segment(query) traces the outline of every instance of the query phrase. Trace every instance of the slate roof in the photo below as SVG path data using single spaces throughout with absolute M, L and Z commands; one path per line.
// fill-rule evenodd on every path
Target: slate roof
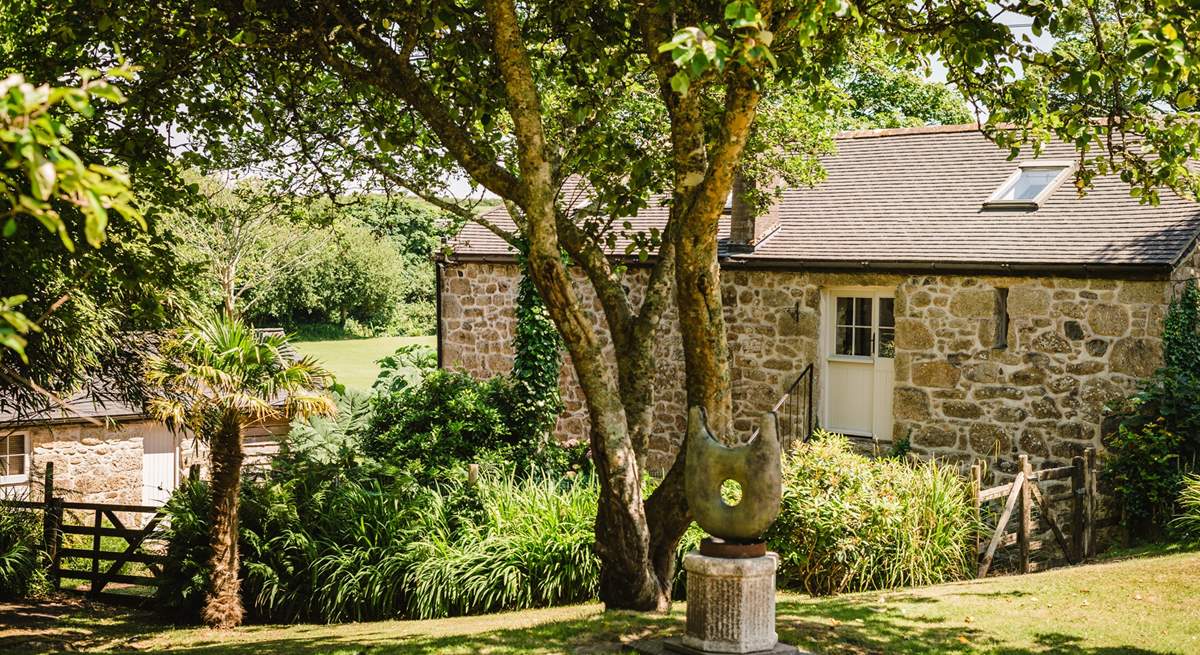
M 51 422 L 58 423 L 72 423 L 94 419 L 122 419 L 141 418 L 145 416 L 143 407 L 126 399 L 115 389 L 110 390 L 102 383 L 90 385 L 93 389 L 62 399 L 66 408 L 57 405 L 47 410 L 31 415 L 10 403 L 0 402 L 0 425 L 9 423 L 34 424 Z M 162 334 L 153 332 L 125 332 L 130 340 L 148 356 L 157 350 Z M 291 360 L 297 360 L 300 356 L 290 341 L 280 352 Z M 264 335 L 284 336 L 285 332 L 278 328 L 259 328 L 255 331 Z
M 726 264 L 805 267 L 968 268 L 1025 267 L 1170 267 L 1186 253 L 1200 231 L 1200 205 L 1163 190 L 1160 206 L 1141 205 L 1130 195 L 1128 186 L 1115 176 L 1097 177 L 1087 196 L 1079 197 L 1069 179 L 1034 211 L 983 209 L 983 204 L 1030 155 L 1013 160 L 970 125 L 854 132 L 838 135 L 836 153 L 823 161 L 828 177 L 813 188 L 786 189 L 779 205 L 781 226 L 747 255 L 726 253 Z M 502 256 L 508 251 L 505 243 L 477 226 L 470 226 L 450 243 L 460 256 Z M 631 220 L 635 230 L 661 226 L 666 218 L 665 208 L 652 206 Z M 1057 143 L 1046 146 L 1041 160 L 1070 160 L 1077 157 L 1072 145 Z M 509 222 L 502 208 L 488 218 Z

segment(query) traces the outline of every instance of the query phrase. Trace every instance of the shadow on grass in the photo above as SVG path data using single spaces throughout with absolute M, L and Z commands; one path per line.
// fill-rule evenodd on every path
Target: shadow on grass
M 1006 645 L 995 636 L 963 624 L 949 625 L 944 618 L 913 615 L 900 608 L 918 603 L 942 603 L 946 601 L 919 596 L 891 595 L 882 603 L 860 596 L 843 599 L 825 599 L 818 604 L 789 602 L 779 603 L 777 627 L 782 641 L 809 649 L 821 655 L 911 655 L 941 653 L 991 653 L 997 655 L 1166 655 L 1166 652 L 1126 647 L 1093 647 L 1082 644 L 1078 636 L 1055 633 L 1038 633 L 1033 647 Z M 982 596 L 1017 597 L 1027 593 L 1017 591 L 977 594 Z
M 681 614 L 651 615 L 617 612 L 567 619 L 552 619 L 528 627 L 473 631 L 468 621 L 423 623 L 393 622 L 352 624 L 334 628 L 319 625 L 248 626 L 235 632 L 189 631 L 169 638 L 167 644 L 151 640 L 172 627 L 150 614 L 92 606 L 62 609 L 29 607 L 18 619 L 18 637 L 0 637 L 0 653 L 28 655 L 70 651 L 101 650 L 120 653 L 156 651 L 196 655 L 421 655 L 447 654 L 532 655 L 617 653 L 631 640 L 676 635 L 684 628 Z M 1033 633 L 1032 643 L 1014 646 L 976 628 L 934 617 L 917 616 L 911 609 L 914 602 L 945 602 L 921 597 L 891 595 L 883 603 L 862 595 L 811 602 L 783 601 L 778 605 L 778 629 L 782 640 L 824 655 L 910 655 L 940 653 L 988 653 L 999 655 L 1164 655 L 1160 652 L 1132 647 L 1086 646 L 1078 636 L 1049 631 Z

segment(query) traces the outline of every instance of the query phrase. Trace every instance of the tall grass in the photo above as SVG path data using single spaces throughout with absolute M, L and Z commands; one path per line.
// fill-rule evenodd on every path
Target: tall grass
M 584 601 L 595 596 L 598 574 L 592 534 L 597 495 L 596 484 L 588 479 L 562 480 L 534 477 L 519 480 L 498 472 L 486 472 L 474 486 L 454 481 L 433 489 L 386 485 L 370 479 L 352 479 L 330 473 L 328 468 L 291 468 L 285 478 L 249 481 L 243 486 L 241 520 L 242 589 L 247 609 L 253 618 L 276 621 L 312 620 L 334 622 L 404 617 L 429 618 Z M 170 513 L 168 583 L 161 587 L 163 604 L 194 613 L 206 583 L 207 484 L 190 483 L 167 504 Z
M 589 479 L 558 480 L 533 478 L 519 481 L 508 475 L 495 473 L 483 476 L 477 488 L 479 508 L 478 518 L 454 529 L 456 507 L 442 491 L 421 511 L 416 528 L 421 534 L 410 546 L 414 564 L 404 579 L 409 595 L 409 614 L 419 619 L 578 602 L 596 597 L 599 563 L 593 551 L 593 524 L 597 506 L 597 485 Z
M 1179 538 L 1185 541 L 1200 542 L 1200 474 L 1189 474 L 1183 478 L 1182 489 L 1177 501 L 1178 509 L 1174 519 L 1169 523 L 1171 528 Z
M 14 509 L 0 504 L 0 597 L 18 597 L 35 596 L 48 591 L 49 586 L 40 548 L 42 525 L 40 514 L 30 511 Z
M 768 535 L 771 547 L 781 556 L 780 575 L 786 586 L 797 586 L 812 594 L 822 595 L 852 591 L 933 584 L 968 575 L 972 559 L 970 551 L 978 527 L 965 480 L 952 468 L 933 462 L 913 464 L 893 459 L 870 459 L 855 453 L 845 437 L 821 433 L 785 458 L 783 511 Z

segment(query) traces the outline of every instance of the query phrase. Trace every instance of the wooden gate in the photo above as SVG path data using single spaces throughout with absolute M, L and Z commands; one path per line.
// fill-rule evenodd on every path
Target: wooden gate
M 1074 457 L 1071 465 L 1033 471 L 1026 455 L 1019 455 L 1017 473 L 1013 482 L 985 489 L 981 488 L 983 468 L 979 463 L 973 465 L 971 471 L 977 517 L 981 517 L 986 503 L 1003 499 L 1004 503 L 990 539 L 985 543 L 979 538 L 975 547 L 979 558 L 978 577 L 987 576 L 998 548 L 1015 544 L 1018 548 L 1018 569 L 1020 573 L 1029 573 L 1045 566 L 1031 561 L 1031 553 L 1044 549 L 1047 545 L 1046 540 L 1033 539 L 1036 524 L 1032 517 L 1035 503 L 1042 521 L 1047 524 L 1053 540 L 1067 564 L 1075 564 L 1095 555 L 1095 533 L 1096 487 L 1095 450 L 1088 448 L 1083 455 Z M 1062 529 L 1052 510 L 1052 503 L 1069 500 L 1071 504 L 1068 532 Z M 1045 494 L 1038 483 L 1070 479 L 1070 490 L 1057 495 Z M 1008 525 L 1015 512 L 1017 519 L 1017 532 L 1008 532 Z
M 123 602 L 141 602 L 152 594 L 119 594 L 106 591 L 111 584 L 152 588 L 157 586 L 165 556 L 145 550 L 146 543 L 163 519 L 161 508 L 153 506 L 81 502 L 70 502 L 54 497 L 53 463 L 49 463 L 46 468 L 44 497 L 42 502 L 20 501 L 4 501 L 8 506 L 44 511 L 42 548 L 47 554 L 49 574 L 56 589 L 60 589 L 63 578 L 88 581 L 88 597 Z M 145 574 L 135 575 L 122 571 L 127 564 L 144 565 Z M 79 535 L 85 537 L 85 548 L 66 542 L 66 535 Z M 140 527 L 125 525 L 130 515 L 146 518 Z M 116 550 L 106 549 L 115 540 L 119 541 Z M 71 566 L 80 562 L 84 565 L 77 567 Z

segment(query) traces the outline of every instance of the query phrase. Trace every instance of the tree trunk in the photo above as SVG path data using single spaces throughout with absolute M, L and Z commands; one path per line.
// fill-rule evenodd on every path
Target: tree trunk
M 231 412 L 222 417 L 215 433 L 210 441 L 212 505 L 210 519 L 210 539 L 212 553 L 208 568 L 211 573 L 210 585 L 202 613 L 202 621 L 210 627 L 224 629 L 235 627 L 241 623 L 244 614 L 240 593 L 240 566 L 238 550 L 238 518 L 239 496 L 243 458 L 241 425 L 237 416 Z

